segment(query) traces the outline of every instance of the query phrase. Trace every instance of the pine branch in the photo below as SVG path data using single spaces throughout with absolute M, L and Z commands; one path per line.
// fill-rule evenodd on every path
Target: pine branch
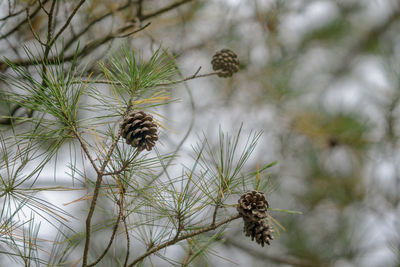
M 126 218 L 127 217 L 123 216 L 123 220 L 125 232 L 126 238 L 127 243 L 126 248 L 127 251 L 126 252 L 125 261 L 123 266 L 126 267 L 129 259 L 130 253 L 129 254 L 130 248 L 130 239 L 127 225 Z
M 96 164 L 91 156 L 86 144 L 81 136 L 78 132 L 76 128 L 73 128 L 73 132 L 75 136 L 78 140 L 81 146 L 85 153 L 92 165 L 92 166 L 98 175 L 100 174 L 100 170 L 98 168 Z
M 168 86 L 172 85 L 177 84 L 194 79 L 212 76 L 214 75 L 218 75 L 220 73 L 219 71 L 203 74 L 198 75 L 197 73 L 198 71 L 196 73 L 190 76 L 179 80 L 167 82 L 165 83 L 160 83 L 153 86 L 156 87 Z M 81 81 L 81 80 L 74 81 L 74 83 L 79 83 L 84 82 L 82 83 L 102 84 L 107 84 L 118 85 L 122 85 L 122 83 L 118 81 L 103 80 L 99 79 L 97 80 L 85 80 Z
M 192 232 L 184 235 L 178 238 L 174 238 L 170 240 L 164 242 L 158 246 L 148 250 L 147 252 L 137 258 L 131 263 L 127 267 L 132 267 L 143 260 L 145 258 L 149 256 L 154 253 L 158 252 L 161 249 L 168 247 L 177 243 L 181 241 L 201 234 L 210 231 L 214 230 L 221 226 L 239 218 L 241 218 L 241 214 L 238 214 L 231 217 L 217 223 L 201 229 Z
M 102 260 L 109 250 L 112 244 L 118 229 L 120 221 L 123 216 L 123 200 L 124 194 L 122 189 L 120 189 L 120 198 L 118 208 L 119 206 L 119 212 L 117 218 L 117 220 L 114 225 L 112 234 L 108 243 L 108 244 L 101 255 L 99 256 L 97 260 L 96 259 L 93 263 L 86 265 L 89 267 L 94 266 Z
M 86 220 L 86 229 L 85 244 L 83 256 L 83 261 L 82 266 L 85 267 L 87 266 L 87 260 L 90 243 L 91 233 L 91 222 L 94 212 L 99 193 L 102 180 L 104 176 L 104 171 L 119 140 L 121 136 L 123 129 L 120 127 L 116 136 L 112 143 L 110 148 L 98 172 L 97 178 L 95 186 L 92 200 L 88 214 Z M 124 115 L 128 113 L 132 107 L 128 106 Z

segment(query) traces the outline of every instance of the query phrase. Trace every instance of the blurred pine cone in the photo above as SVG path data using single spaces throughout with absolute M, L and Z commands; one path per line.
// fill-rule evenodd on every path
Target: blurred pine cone
M 218 76 L 221 77 L 230 77 L 234 74 L 232 73 L 238 72 L 239 68 L 239 61 L 237 55 L 232 51 L 228 49 L 223 49 L 219 51 L 213 56 L 211 63 L 213 67 L 213 70 L 218 71 L 219 71 Z
M 268 224 L 264 221 L 259 222 L 255 222 L 248 220 L 244 219 L 244 231 L 246 236 L 251 236 L 252 241 L 255 239 L 257 243 L 264 247 L 265 243 L 269 245 L 270 245 L 270 240 L 274 239 L 273 235 L 272 237 L 273 230 L 269 224 Z
M 263 219 L 267 218 L 267 209 L 269 205 L 262 192 L 253 191 L 249 191 L 241 196 L 239 200 L 238 199 L 237 211 L 241 214 L 243 218 L 251 221 L 258 222 Z
M 158 128 L 156 124 L 153 120 L 152 116 L 142 111 L 135 111 L 126 118 L 121 125 L 122 131 L 122 137 L 126 139 L 126 143 L 129 144 L 138 149 L 138 151 L 143 151 L 145 148 L 148 152 L 154 147 L 155 143 L 158 139 L 158 134 L 157 132 Z

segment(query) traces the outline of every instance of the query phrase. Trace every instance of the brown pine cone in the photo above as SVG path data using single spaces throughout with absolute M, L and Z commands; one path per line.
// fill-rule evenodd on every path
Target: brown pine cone
M 253 191 L 249 191 L 241 196 L 239 200 L 238 199 L 237 211 L 241 214 L 243 218 L 255 222 L 265 219 L 267 216 L 267 210 L 269 205 L 262 192 Z
M 230 77 L 234 74 L 232 73 L 238 72 L 239 68 L 239 61 L 237 55 L 232 51 L 228 49 L 223 49 L 219 51 L 213 56 L 211 63 L 213 67 L 213 70 L 218 71 L 219 71 L 218 76 L 221 77 Z
M 244 231 L 246 236 L 250 236 L 253 242 L 254 238 L 255 239 L 257 243 L 264 247 L 265 243 L 269 245 L 270 245 L 270 240 L 273 240 L 274 238 L 272 234 L 273 230 L 269 224 L 268 224 L 264 221 L 259 222 L 255 222 L 247 220 L 244 220 Z
M 132 146 L 137 148 L 139 152 L 145 150 L 150 151 L 154 147 L 155 143 L 158 139 L 158 126 L 153 120 L 152 116 L 142 111 L 135 111 L 126 118 L 121 125 L 122 131 L 122 137 L 126 139 L 126 143 Z

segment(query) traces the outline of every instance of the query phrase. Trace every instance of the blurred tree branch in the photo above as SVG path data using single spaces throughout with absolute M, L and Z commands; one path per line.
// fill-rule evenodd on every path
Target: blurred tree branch
M 260 260 L 264 260 L 280 264 L 285 264 L 293 266 L 308 267 L 318 266 L 311 262 L 310 261 L 301 259 L 286 255 L 279 256 L 277 255 L 270 255 L 266 253 L 250 247 L 230 237 L 224 237 L 223 239 L 224 245 L 228 246 L 232 246 L 245 252 L 251 255 Z

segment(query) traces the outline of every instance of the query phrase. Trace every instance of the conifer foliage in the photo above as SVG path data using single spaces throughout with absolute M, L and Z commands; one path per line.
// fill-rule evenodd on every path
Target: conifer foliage
M 102 15 L 87 16 L 86 12 L 97 12 L 95 8 L 98 1 L 9 1 L 20 9 L 9 9 L 9 15 L 1 19 L 5 26 L 1 31 L 0 40 L 14 41 L 13 36 L 27 35 L 30 40 L 16 59 L 11 52 L 0 59 L 1 82 L 5 87 L 1 92 L 1 102 L 7 106 L 6 115 L 1 114 L 0 149 L 0 204 L 0 262 L 12 262 L 20 266 L 134 266 L 148 262 L 155 254 L 160 260 L 171 261 L 162 250 L 179 243 L 185 251 L 191 251 L 189 257 L 181 262 L 192 261 L 227 232 L 227 225 L 243 216 L 246 233 L 262 245 L 272 239 L 270 226 L 260 221 L 265 218 L 268 205 L 263 194 L 253 191 L 240 199 L 242 204 L 237 210 L 228 203 L 228 196 L 238 196 L 253 187 L 254 171 L 247 162 L 257 143 L 261 133 L 250 133 L 247 139 L 243 137 L 242 128 L 234 135 L 220 131 L 218 144 L 212 145 L 205 135 L 193 149 L 192 166 L 178 166 L 180 149 L 189 134 L 170 152 L 165 152 L 167 137 L 172 134 L 168 126 L 169 120 L 163 114 L 164 106 L 173 105 L 176 99 L 172 99 L 171 90 L 192 79 L 215 76 L 228 77 L 239 70 L 237 55 L 230 50 L 222 49 L 211 61 L 216 72 L 198 74 L 199 70 L 193 75 L 184 77 L 173 55 L 164 46 L 134 49 L 129 40 L 149 27 L 149 21 L 190 1 L 179 1 L 152 11 L 143 9 L 144 1 L 128 1 L 107 7 Z M 121 17 L 120 25 L 113 25 L 108 32 L 93 35 L 94 25 L 115 14 Z M 120 45 L 110 46 L 105 56 L 98 60 L 94 59 L 102 44 L 126 38 Z M 69 200 L 61 205 L 57 203 L 61 194 Z M 136 24 L 132 23 L 131 10 L 136 10 Z M 38 27 L 42 18 L 47 20 L 46 28 Z M 79 40 L 82 36 L 95 38 L 89 42 Z M 85 26 L 81 25 L 78 18 L 87 19 Z M 65 175 L 60 179 L 59 168 Z M 263 171 L 273 165 L 265 165 Z

